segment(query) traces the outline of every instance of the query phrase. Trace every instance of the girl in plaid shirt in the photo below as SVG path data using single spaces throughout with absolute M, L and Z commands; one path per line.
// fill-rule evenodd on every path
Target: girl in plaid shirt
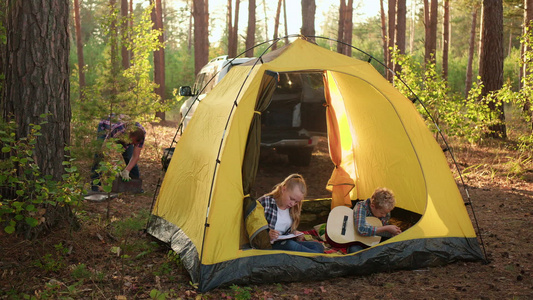
M 302 234 L 295 229 L 299 226 L 302 203 L 307 190 L 305 181 L 301 175 L 297 174 L 291 174 L 282 182 L 276 185 L 272 191 L 258 199 L 264 208 L 265 212 L 265 217 L 269 225 L 269 234 L 272 244 L 272 248 L 276 250 L 282 250 L 306 252 L 317 253 L 323 253 L 324 249 L 320 243 L 312 241 L 303 241 L 303 234 L 291 239 L 277 240 L 281 235 L 294 234 Z

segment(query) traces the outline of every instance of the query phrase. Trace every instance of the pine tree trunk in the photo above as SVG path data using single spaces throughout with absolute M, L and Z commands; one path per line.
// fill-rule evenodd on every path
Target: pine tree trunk
M 309 42 L 315 42 L 315 21 L 316 5 L 315 0 L 302 0 L 301 4 L 302 8 L 302 23 L 301 34 L 307 37 Z
M 352 56 L 352 48 L 349 46 L 352 44 L 353 26 L 353 0 L 348 0 L 348 2 L 345 9 L 344 26 L 344 33 L 343 35 L 345 44 L 343 53 L 348 56 Z
M 63 162 L 67 153 L 64 147 L 70 144 L 70 129 L 71 109 L 69 96 L 70 90 L 70 81 L 69 58 L 70 44 L 68 31 L 69 21 L 69 0 L 34 0 L 30 1 L 8 0 L 6 4 L 6 34 L 7 40 L 3 72 L 5 76 L 1 110 L 4 121 L 14 120 L 17 125 L 16 139 L 26 137 L 31 129 L 30 124 L 39 124 L 42 120 L 40 114 L 50 114 L 45 117 L 47 123 L 42 125 L 33 156 L 43 176 L 51 176 L 53 181 L 60 181 L 65 172 Z M 41 226 L 23 229 L 27 238 L 34 238 L 40 231 L 48 230 L 64 219 L 75 223 L 75 219 L 70 210 L 70 206 L 44 206 L 46 210 L 45 221 Z
M 443 27 L 443 39 L 442 62 L 442 70 L 443 78 L 446 82 L 448 78 L 448 67 L 449 45 L 449 40 L 450 36 L 449 35 L 450 19 L 449 0 L 444 0 L 444 4 Z
M 338 31 L 337 40 L 343 42 L 344 40 L 344 34 L 345 32 L 344 27 L 345 23 L 344 19 L 346 16 L 345 12 L 346 6 L 345 0 L 340 0 L 339 11 Z M 343 53 L 344 47 L 345 46 L 341 43 L 337 43 L 337 52 L 339 53 Z
M 406 7 L 406 0 L 397 0 L 397 22 L 396 35 L 395 33 L 396 39 L 396 43 L 398 50 L 400 54 L 406 54 L 406 16 L 407 12 Z M 395 72 L 399 73 L 401 69 L 401 65 L 397 64 L 395 66 Z
M 383 2 L 383 0 L 380 0 L 380 6 L 381 24 L 382 34 L 383 54 L 383 60 L 386 65 L 389 60 L 389 55 L 387 39 L 386 20 L 385 12 Z M 389 78 L 388 72 L 389 71 L 385 70 L 385 78 Z
M 193 0 L 194 33 L 194 41 L 195 63 L 195 74 L 198 74 L 203 66 L 207 64 L 209 55 L 208 24 L 208 20 L 209 14 L 207 8 L 207 0 Z
M 285 36 L 286 36 L 284 40 L 285 40 L 285 45 L 287 45 L 289 44 L 289 40 L 287 36 L 288 34 L 288 24 L 287 13 L 286 4 L 286 0 L 283 0 L 283 6 L 284 18 L 284 22 Z
M 468 58 L 466 75 L 465 86 L 465 97 L 467 96 L 472 86 L 473 68 L 473 59 L 475 47 L 476 28 L 478 7 L 474 6 L 472 14 L 472 20 L 470 36 L 469 45 Z
M 160 100 L 163 104 L 166 98 L 165 95 L 165 59 L 164 48 L 160 48 L 159 50 L 154 51 L 154 82 L 159 86 L 155 89 L 155 93 L 160 96 Z M 154 24 L 153 26 L 155 30 L 163 30 L 163 11 L 162 7 L 161 0 L 155 0 L 155 6 L 153 10 L 153 14 Z M 165 112 L 156 112 L 156 117 L 160 118 L 161 120 L 165 120 Z M 164 44 L 164 34 L 162 33 L 159 37 L 159 43 Z
M 233 11 L 232 0 L 228 0 L 227 3 L 227 8 L 226 23 L 228 39 L 227 49 L 228 57 L 232 58 L 236 56 L 236 49 L 235 52 L 232 48 L 233 32 Z
M 533 30 L 533 23 L 532 25 L 533 17 L 533 0 L 524 0 L 524 22 L 523 26 L 525 34 L 531 35 L 531 31 Z M 531 47 L 526 47 L 525 44 L 522 48 L 522 54 L 521 52 L 523 65 L 521 69 L 521 74 L 520 78 L 529 78 L 532 71 L 527 67 L 532 65 L 531 62 L 526 62 L 526 58 L 525 54 L 532 51 Z M 533 100 L 528 98 L 524 104 L 523 111 L 533 117 L 531 110 L 531 102 Z M 527 82 L 523 83 L 521 79 L 519 83 L 529 85 L 533 84 L 533 82 Z M 533 129 L 533 122 L 532 120 L 531 128 Z M 533 42 L 530 39 L 529 43 Z
M 503 5 L 502 0 L 484 0 L 483 5 L 483 28 L 482 41 L 483 47 L 481 53 L 480 62 L 483 66 L 482 72 L 480 73 L 481 79 L 484 85 L 482 91 L 482 95 L 486 97 L 490 92 L 499 90 L 503 85 Z M 502 103 L 495 103 L 496 99 L 488 103 L 491 110 L 497 113 L 500 123 L 489 128 L 493 131 L 492 137 L 497 137 L 506 138 L 506 129 L 505 122 L 504 107 Z
M 425 31 L 425 63 L 435 63 L 436 59 L 436 46 L 438 11 L 438 0 L 429 0 L 431 1 L 428 5 L 428 0 L 424 0 L 424 9 Z
M 248 24 L 246 40 L 245 44 L 246 46 L 246 54 L 245 52 L 246 57 L 253 57 L 254 55 L 254 51 L 253 47 L 255 44 L 256 19 L 256 1 L 254 0 L 249 0 L 248 15 Z
M 273 39 L 277 39 L 278 37 L 278 33 L 280 16 L 282 3 L 283 0 L 278 0 L 278 4 L 276 12 L 274 28 Z M 277 48 L 277 42 L 273 44 L 272 49 L 272 50 L 276 50 Z
M 80 101 L 84 101 L 83 91 L 86 85 L 85 72 L 85 68 L 84 70 L 85 65 L 84 61 L 83 44 L 81 32 L 81 26 L 80 11 L 79 0 L 74 0 L 74 7 L 75 23 L 76 41 L 77 51 L 79 79 L 79 93 Z
M 390 53 L 391 49 L 394 49 L 395 42 L 396 26 L 396 0 L 389 0 L 388 3 L 388 33 L 387 37 L 389 52 Z M 389 69 L 394 70 L 393 60 L 392 59 L 392 55 L 389 54 L 389 58 L 387 62 L 387 65 Z M 392 73 L 388 73 L 388 80 L 392 82 Z
M 2 112 L 4 120 L 15 120 L 18 126 L 17 133 L 18 138 L 27 136 L 30 131 L 30 124 L 37 124 L 41 122 L 40 115 L 50 113 L 46 118 L 48 123 L 43 125 L 41 130 L 42 136 L 38 137 L 34 155 L 42 174 L 52 176 L 54 180 L 60 180 L 64 172 L 63 161 L 66 153 L 64 147 L 70 143 L 70 126 L 71 112 L 69 95 L 70 91 L 70 82 L 69 57 L 70 45 L 68 32 L 69 20 L 69 0 L 45 0 L 23 1 L 12 0 L 7 2 L 6 27 L 7 38 L 6 53 L 6 63 L 4 68 L 5 82 Z
M 124 41 L 122 41 L 121 49 L 122 65 L 123 70 L 127 70 L 130 66 L 130 62 L 129 51 L 128 51 Z M 121 0 L 121 16 L 122 20 L 123 20 L 127 19 L 128 15 L 128 0 Z M 128 22 L 122 21 L 121 26 L 122 36 L 123 36 L 121 40 L 126 39 L 125 34 L 128 30 Z

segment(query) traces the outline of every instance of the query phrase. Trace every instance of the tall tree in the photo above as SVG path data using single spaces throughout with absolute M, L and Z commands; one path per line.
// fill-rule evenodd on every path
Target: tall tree
M 393 51 L 395 43 L 396 25 L 396 0 L 388 0 L 388 27 L 387 44 L 389 51 Z M 391 54 L 389 54 L 387 65 L 389 69 L 394 70 L 394 66 Z M 392 73 L 388 72 L 387 75 L 388 80 L 391 81 L 392 79 Z
M 256 1 L 254 0 L 249 0 L 248 15 L 248 23 L 247 34 L 245 43 L 246 47 L 246 51 L 245 53 L 246 57 L 252 57 L 254 56 L 254 52 L 253 47 L 255 44 L 256 19 Z
M 81 102 L 84 99 L 83 92 L 85 85 L 86 87 L 85 70 L 85 66 L 83 49 L 83 45 L 81 27 L 80 9 L 79 0 L 74 0 L 74 6 L 75 24 L 76 42 L 77 50 L 79 81 L 79 95 Z
M 349 46 L 352 42 L 353 20 L 353 0 L 348 0 L 347 3 L 343 0 L 340 1 L 339 11 L 338 40 L 342 43 L 338 43 L 337 48 L 337 52 L 350 56 L 352 52 L 352 48 Z
M 165 56 L 164 47 L 162 47 L 155 51 L 154 52 L 154 81 L 157 86 L 155 92 L 159 97 L 161 102 L 164 102 L 166 98 L 165 95 Z M 163 31 L 163 11 L 162 7 L 161 0 L 155 0 L 155 4 L 152 10 L 152 19 L 154 31 L 155 30 Z M 161 120 L 165 120 L 165 112 L 156 112 L 156 117 L 160 118 Z M 162 46 L 164 43 L 164 34 L 160 34 L 158 38 L 159 38 L 159 42 Z
M 449 52 L 450 24 L 450 17 L 449 0 L 444 0 L 444 4 L 443 25 L 443 39 L 442 48 L 443 46 L 442 53 L 442 72 L 444 80 L 447 80 L 448 76 L 448 60 Z
M 283 0 L 278 0 L 278 4 L 276 12 L 274 27 L 273 39 L 277 39 L 278 37 L 279 22 L 280 18 L 281 8 Z M 272 50 L 276 50 L 277 48 L 277 42 L 273 44 L 272 49 Z
M 40 114 L 50 114 L 46 117 L 47 123 L 43 125 L 34 150 L 35 160 L 43 175 L 51 175 L 54 180 L 60 180 L 65 171 L 62 163 L 66 155 L 65 148 L 70 142 L 70 131 L 71 109 L 69 98 L 70 89 L 69 74 L 69 55 L 70 47 L 68 31 L 69 21 L 69 0 L 35 0 L 31 1 L 17 0 L 7 0 L 6 27 L 7 38 L 5 67 L 3 71 L 5 75 L 5 86 L 2 101 L 2 117 L 6 120 L 14 120 L 18 126 L 17 131 L 17 138 L 26 137 L 30 131 L 30 124 L 37 124 L 41 123 Z
M 239 16 L 240 0 L 235 0 L 235 13 L 233 14 L 232 4 L 233 0 L 228 0 L 228 57 L 236 57 L 237 53 L 238 43 L 238 26 Z M 233 15 L 235 16 L 233 19 Z
M 195 72 L 195 74 L 198 74 L 203 66 L 207 64 L 209 56 L 209 41 L 208 36 L 209 32 L 208 27 L 208 21 L 209 17 L 208 8 L 208 0 L 193 0 L 194 33 Z
M 344 48 L 344 54 L 348 56 L 352 56 L 352 48 L 349 46 L 352 44 L 353 32 L 353 0 L 348 0 L 345 10 L 344 27 L 344 31 L 343 38 L 344 36 L 344 41 L 346 44 Z
M 301 4 L 302 8 L 302 23 L 301 34 L 308 37 L 308 41 L 315 42 L 315 21 L 316 5 L 315 0 L 302 0 Z
M 532 36 L 531 32 L 533 28 L 533 0 L 524 0 L 524 7 L 523 36 Z M 521 49 L 522 63 L 521 74 L 520 78 L 529 78 L 531 74 L 532 70 L 530 68 L 531 64 L 530 59 L 531 61 L 530 55 L 526 55 L 532 51 L 530 45 L 531 41 L 528 43 L 522 43 Z M 533 100 L 528 98 L 524 104 L 523 110 L 531 116 L 531 103 Z M 530 85 L 533 83 L 526 81 L 520 80 L 521 88 L 523 84 L 524 85 Z M 533 123 L 532 126 L 533 129 Z
M 424 0 L 424 12 L 425 34 L 425 63 L 435 63 L 436 57 L 435 58 L 436 52 L 437 23 L 438 13 L 438 0 L 429 0 L 432 2 L 428 3 L 428 0 Z
M 483 83 L 482 96 L 486 96 L 500 89 L 503 85 L 503 61 L 504 57 L 503 48 L 503 4 L 502 0 L 483 0 L 483 25 L 482 41 L 483 47 L 481 51 L 480 62 L 480 76 Z M 503 103 L 498 103 L 496 99 L 491 99 L 488 103 L 491 110 L 497 114 L 500 123 L 491 126 L 490 128 L 493 132 L 492 136 L 506 138 L 506 131 L 504 109 Z
M 345 31 L 344 30 L 344 26 L 345 24 L 344 19 L 346 16 L 344 12 L 346 8 L 346 5 L 345 0 L 340 0 L 339 11 L 338 29 L 337 36 L 337 40 L 341 42 L 345 41 L 344 40 L 344 35 Z M 339 53 L 343 53 L 344 45 L 341 43 L 337 43 L 337 52 Z
M 407 12 L 406 5 L 406 0 L 397 0 L 397 16 L 396 21 L 397 19 L 396 35 L 395 33 L 396 43 L 397 47 L 400 54 L 406 54 L 406 16 Z M 398 63 L 395 67 L 395 72 L 399 72 L 401 67 Z
M 473 5 L 472 10 L 472 16 L 470 36 L 469 42 L 468 57 L 466 74 L 465 87 L 465 96 L 468 94 L 472 86 L 473 68 L 473 61 L 474 53 L 476 46 L 476 32 L 477 16 L 479 7 L 477 5 Z
M 382 36 L 383 56 L 383 60 L 386 65 L 389 60 L 389 55 L 387 37 L 386 21 L 386 17 L 383 2 L 383 0 L 380 0 L 380 6 L 381 26 Z M 388 73 L 385 69 L 385 77 L 388 78 Z
M 123 40 L 121 47 L 122 67 L 124 70 L 129 68 L 130 66 L 130 53 L 127 48 L 126 44 L 124 41 L 127 37 L 126 36 L 127 31 L 128 33 L 128 28 L 129 22 L 127 21 L 128 19 L 128 15 L 129 7 L 128 0 L 121 0 L 121 9 L 120 7 L 121 15 L 121 22 L 122 40 Z
M 288 33 L 288 24 L 287 13 L 286 4 L 286 0 L 283 0 L 283 4 L 284 20 L 285 38 L 285 45 L 287 45 L 289 44 Z

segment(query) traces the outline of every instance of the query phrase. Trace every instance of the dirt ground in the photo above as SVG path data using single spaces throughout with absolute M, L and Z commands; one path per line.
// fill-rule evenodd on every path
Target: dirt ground
M 163 148 L 168 146 L 175 132 L 175 123 L 149 128 L 149 135 L 140 165 L 143 176 L 145 194 L 122 194 L 111 202 L 85 202 L 76 210 L 82 227 L 79 231 L 62 228 L 31 242 L 16 236 L 0 233 L 0 299 L 113 299 L 427 299 L 533 299 L 532 228 L 533 224 L 533 171 L 530 164 L 521 165 L 507 143 L 497 142 L 483 146 L 464 146 L 453 149 L 456 159 L 463 170 L 464 182 L 471 199 L 480 234 L 489 262 L 458 262 L 440 267 L 379 273 L 366 276 L 350 276 L 321 281 L 300 282 L 223 287 L 204 294 L 197 293 L 187 273 L 167 248 L 142 231 L 153 200 L 158 180 L 162 178 L 160 159 Z M 289 165 L 286 157 L 274 154 L 263 157 L 254 191 L 258 195 L 267 192 L 287 175 L 293 172 L 302 173 L 309 186 L 308 198 L 329 197 L 324 188 L 333 168 L 327 154 L 327 146 L 323 141 L 313 155 L 311 167 L 294 167 Z M 462 193 L 466 196 L 462 182 L 458 180 Z

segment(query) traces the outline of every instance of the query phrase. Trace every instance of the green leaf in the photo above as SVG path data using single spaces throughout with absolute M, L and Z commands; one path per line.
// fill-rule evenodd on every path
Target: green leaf
M 5 153 L 9 152 L 11 151 L 11 147 L 9 146 L 6 146 L 2 147 L 2 152 Z
M 32 204 L 30 204 L 26 206 L 26 210 L 29 211 L 35 211 L 36 209 L 34 205 Z
M 15 227 L 13 226 L 6 226 L 4 230 L 6 233 L 11 234 L 15 231 Z
M 34 218 L 28 217 L 25 219 L 27 224 L 28 224 L 32 227 L 34 227 L 38 225 L 38 220 Z

